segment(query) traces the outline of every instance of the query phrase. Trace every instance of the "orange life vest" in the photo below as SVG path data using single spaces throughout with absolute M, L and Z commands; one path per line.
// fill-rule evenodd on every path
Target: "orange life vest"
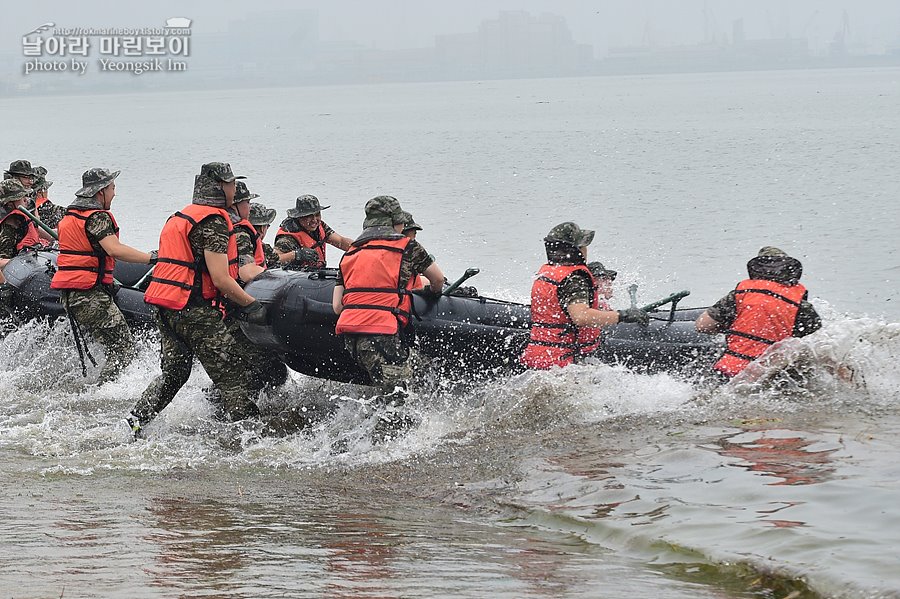
M 113 224 L 116 237 L 119 237 L 119 229 L 111 211 L 99 209 L 83 209 L 69 208 L 58 227 L 60 251 L 57 261 L 57 270 L 51 282 L 51 288 L 55 289 L 86 290 L 100 284 L 112 284 L 115 260 L 102 249 L 95 250 L 91 244 L 85 227 L 87 219 L 94 213 L 101 212 L 108 214 Z
M 582 272 L 589 278 L 591 285 L 592 308 L 596 308 L 595 282 L 589 269 L 584 265 L 556 265 L 546 264 L 541 267 L 532 288 L 531 301 L 531 325 L 530 340 L 519 360 L 526 367 L 534 369 L 548 369 L 554 366 L 563 366 L 573 363 L 581 353 L 578 338 L 579 329 L 572 321 L 570 317 L 560 304 L 557 290 L 566 277 L 575 272 Z
M 409 321 L 412 302 L 409 291 L 416 278 L 412 277 L 403 288 L 400 284 L 400 270 L 402 258 L 411 239 L 404 237 L 400 239 L 372 239 L 353 246 L 344 255 L 339 266 L 344 282 L 345 289 L 342 301 L 343 309 L 338 319 L 336 334 L 371 334 L 390 335 L 397 334 Z
M 726 335 L 726 351 L 713 368 L 728 376 L 734 376 L 742 371 L 749 363 L 757 358 L 771 345 L 792 335 L 798 312 L 802 301 L 806 294 L 806 288 L 800 283 L 790 286 L 763 279 L 748 279 L 739 283 L 735 289 L 736 317 Z
M 195 256 L 189 240 L 189 233 L 204 219 L 214 215 L 219 215 L 225 219 L 230 235 L 227 248 L 229 275 L 236 280 L 238 275 L 237 250 L 233 228 L 228 214 L 224 209 L 210 206 L 191 204 L 169 218 L 163 228 L 160 237 L 157 263 L 144 296 L 145 302 L 169 309 L 180 310 L 186 306 L 193 291 L 200 291 L 204 299 L 210 300 L 217 299 L 220 295 L 209 274 L 203 256 Z
M 35 225 L 30 218 L 18 209 L 13 209 L 5 216 L 0 220 L 0 224 L 13 215 L 17 215 L 21 217 L 25 224 L 25 232 L 22 238 L 16 245 L 17 253 L 26 248 L 43 245 Z
M 578 344 L 580 356 L 586 357 L 594 354 L 598 349 L 602 341 L 602 327 L 579 327 L 576 338 L 577 346 Z M 599 300 L 599 286 L 594 286 L 593 301 L 590 307 L 600 310 L 607 311 L 611 310 L 607 302 Z
M 249 234 L 254 247 L 254 263 L 265 269 L 266 267 L 266 258 L 261 239 L 254 226 L 247 219 L 243 219 L 233 225 L 235 228 L 240 227 L 244 228 Z
M 326 266 L 326 240 L 324 224 L 320 221 L 317 231 L 320 239 L 316 240 L 307 232 L 301 228 L 299 232 L 292 232 L 280 227 L 276 233 L 276 238 L 282 234 L 294 238 L 302 247 L 314 249 L 319 255 L 319 260 L 315 263 L 306 263 L 307 266 L 322 268 Z
M 39 208 L 44 204 L 49 201 L 49 197 L 42 195 L 41 196 L 37 196 L 35 200 L 35 209 Z

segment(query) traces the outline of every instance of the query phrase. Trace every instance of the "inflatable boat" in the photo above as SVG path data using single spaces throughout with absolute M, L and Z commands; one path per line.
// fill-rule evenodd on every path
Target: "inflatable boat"
M 519 370 L 518 358 L 528 341 L 530 322 L 529 306 L 468 293 L 464 296 L 451 294 L 435 298 L 414 294 L 412 328 L 418 355 L 428 363 L 430 373 L 473 381 Z M 245 334 L 255 343 L 279 354 L 290 368 L 303 374 L 343 382 L 368 383 L 367 377 L 344 349 L 343 340 L 334 333 L 337 318 L 330 304 L 338 270 L 324 269 L 301 272 L 276 269 L 267 271 L 246 286 L 247 292 L 268 307 L 269 321 L 264 327 L 242 323 Z M 721 339 L 696 333 L 693 322 L 705 308 L 678 309 L 677 304 L 688 292 L 680 292 L 650 306 L 651 321 L 648 327 L 625 323 L 604 328 L 602 347 L 592 358 L 608 363 L 620 363 L 641 371 L 692 370 L 709 366 L 721 350 Z M 55 251 L 36 251 L 19 255 L 3 270 L 12 291 L 8 308 L 20 318 L 57 317 L 65 314 L 57 292 L 49 288 L 57 260 Z M 130 323 L 138 327 L 153 323 L 150 309 L 143 301 L 143 288 L 146 284 L 147 266 L 116 262 L 115 277 L 122 286 L 114 299 Z

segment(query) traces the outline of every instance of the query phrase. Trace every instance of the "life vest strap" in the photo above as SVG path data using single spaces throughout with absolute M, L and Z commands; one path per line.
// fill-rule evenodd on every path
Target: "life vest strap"
M 402 295 L 407 294 L 411 294 L 409 290 L 401 288 L 356 287 L 352 288 L 345 288 L 344 292 L 345 294 L 354 293 L 385 293 Z
M 556 323 L 536 322 L 532 322 L 532 327 L 550 328 L 554 328 L 563 329 L 569 331 L 577 331 L 578 327 L 576 325 L 569 323 Z
M 69 255 L 86 256 L 95 257 L 97 256 L 96 252 L 90 251 L 82 251 L 61 249 L 57 251 L 60 253 L 58 254 Z
M 725 335 L 731 335 L 746 338 L 750 340 L 769 345 L 776 343 L 774 341 L 749 333 L 728 329 L 730 330 L 725 331 Z
M 553 285 L 558 287 L 560 286 L 562 281 L 555 280 L 545 276 L 541 276 L 536 279 Z
M 800 308 L 801 304 L 776 292 L 766 289 L 744 288 L 746 289 L 738 289 L 734 291 L 735 294 L 748 293 L 757 293 L 770 296 Z
M 196 286 L 187 284 L 182 282 L 169 279 L 162 278 L 154 276 L 150 276 L 150 280 L 161 284 L 173 286 L 178 287 L 182 289 L 189 290 L 193 290 Z
M 102 269 L 102 270 L 98 267 L 76 266 L 57 266 L 55 270 L 62 271 L 78 271 L 101 272 L 105 274 L 113 273 L 113 270 L 106 269 Z
M 400 253 L 405 253 L 405 249 L 393 246 L 367 243 L 368 244 L 353 247 L 345 253 L 344 257 L 349 256 L 364 250 L 373 250 L 377 249 Z
M 375 305 L 365 304 L 348 304 L 343 306 L 342 310 L 365 309 L 387 311 L 399 316 L 409 317 L 410 313 L 395 307 Z
M 743 360 L 750 362 L 756 360 L 758 356 L 751 356 L 734 351 L 729 349 L 724 349 L 724 353 Z
M 161 257 L 156 261 L 159 263 L 169 263 L 193 269 L 195 269 L 198 265 L 197 261 L 185 261 L 172 258 Z

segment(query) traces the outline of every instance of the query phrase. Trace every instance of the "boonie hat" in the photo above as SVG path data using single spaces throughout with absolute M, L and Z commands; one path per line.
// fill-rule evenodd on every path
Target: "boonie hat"
M 288 209 L 286 213 L 289 218 L 298 218 L 313 215 L 318 213 L 325 209 L 331 208 L 328 206 L 321 206 L 317 197 L 310 194 L 305 194 L 296 198 L 294 208 Z
M 229 163 L 217 162 L 212 162 L 202 165 L 200 175 L 207 177 L 217 182 L 229 183 L 239 179 L 247 178 L 243 176 L 235 176 Z
M 10 179 L 0 181 L 0 204 L 5 204 L 20 199 L 29 197 L 29 190 L 26 188 L 16 179 Z
M 377 196 L 366 203 L 365 210 L 366 217 L 363 224 L 364 228 L 376 226 L 392 226 L 396 223 L 401 223 L 400 216 L 403 211 L 397 199 L 391 196 Z
M 35 174 L 30 161 L 26 160 L 17 160 L 10 163 L 9 168 L 4 174 L 12 176 L 34 176 Z
M 106 187 L 113 182 L 120 173 L 120 171 L 112 172 L 104 168 L 93 168 L 84 172 L 82 176 L 82 185 L 84 186 L 75 193 L 76 196 L 89 198 L 95 196 L 98 192 Z
M 548 235 L 544 239 L 545 242 L 558 242 L 567 243 L 579 247 L 590 245 L 596 232 L 592 230 L 582 229 L 574 222 L 564 222 L 552 228 Z
M 248 219 L 253 226 L 266 226 L 271 224 L 274 220 L 277 213 L 275 209 L 268 209 L 265 205 L 258 203 L 250 203 L 250 213 Z
M 251 193 L 244 182 L 238 181 L 236 184 L 236 188 L 234 197 L 233 202 L 235 204 L 254 199 L 259 197 L 259 194 Z

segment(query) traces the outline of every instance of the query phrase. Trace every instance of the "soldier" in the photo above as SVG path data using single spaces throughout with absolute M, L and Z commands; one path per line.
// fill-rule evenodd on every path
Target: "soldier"
M 265 308 L 238 285 L 237 247 L 227 209 L 231 208 L 236 190 L 236 177 L 228 163 L 214 162 L 203 165 L 195 181 L 192 203 L 168 219 L 160 235 L 159 260 L 145 294 L 145 301 L 156 307 L 156 318 L 161 340 L 161 375 L 151 383 L 126 419 L 136 438 L 144 426 L 169 404 L 189 377 L 195 354 L 220 393 L 224 415 L 232 421 L 258 415 L 244 371 L 229 362 L 238 351 L 234 338 L 227 330 L 220 311 L 212 304 L 224 298 L 239 306 L 239 316 L 261 326 L 267 321 Z
M 105 349 L 106 361 L 99 374 L 98 383 L 102 384 L 114 379 L 130 364 L 136 353 L 134 339 L 123 315 L 113 300 L 115 293 L 113 273 L 116 260 L 144 264 L 155 264 L 155 252 L 146 253 L 119 242 L 119 228 L 110 210 L 116 191 L 115 180 L 121 171 L 112 172 L 103 168 L 92 168 L 83 174 L 81 188 L 59 224 L 59 254 L 56 271 L 51 282 L 51 288 L 61 290 L 60 300 L 69 316 L 77 343 L 83 328 Z
M 418 242 L 403 235 L 402 211 L 397 200 L 390 196 L 379 196 L 366 203 L 364 229 L 341 260 L 338 277 L 333 295 L 333 309 L 339 316 L 335 333 L 344 336 L 345 348 L 368 374 L 372 383 L 388 393 L 398 388 L 405 389 L 412 372 L 408 364 L 410 349 L 406 332 L 409 323 L 412 299 L 409 291 L 417 274 L 424 274 L 430 283 L 431 297 L 439 296 L 444 283 L 444 276 L 440 268 Z M 396 403 L 402 402 L 402 394 L 393 394 Z
M 757 255 L 747 263 L 748 278 L 740 282 L 737 287 L 698 317 L 695 323 L 697 332 L 711 334 L 724 332 L 726 336 L 726 348 L 724 354 L 714 365 L 714 369 L 724 381 L 736 376 L 773 344 L 789 337 L 803 337 L 820 329 L 822 325 L 820 318 L 812 304 L 808 300 L 808 291 L 799 281 L 802 275 L 802 264 L 777 247 L 766 246 L 760 249 Z
M 416 240 L 417 232 L 423 229 L 418 223 L 416 223 L 413 217 L 409 212 L 403 211 L 401 218 L 403 222 L 402 233 L 403 234 L 411 239 Z
M 582 358 L 578 340 L 579 330 L 584 327 L 599 327 L 619 323 L 635 323 L 646 325 L 650 321 L 647 313 L 637 308 L 617 311 L 598 309 L 598 298 L 594 292 L 595 284 L 594 277 L 585 263 L 589 246 L 594 236 L 594 231 L 581 229 L 575 222 L 566 222 L 554 227 L 544 239 L 547 262 L 541 267 L 533 284 L 531 296 L 531 327 L 530 340 L 519 362 L 530 369 L 548 369 L 554 366 L 564 367 Z
M 280 261 L 277 252 L 267 243 L 263 241 L 267 232 L 277 213 L 275 209 L 270 209 L 262 204 L 251 202 L 250 207 L 249 221 L 255 228 L 261 242 L 266 261 L 266 266 L 268 269 L 280 267 Z
M 34 181 L 32 188 L 35 193 L 34 204 L 37 216 L 47 227 L 56 229 L 64 216 L 66 211 L 64 207 L 55 204 L 48 199 L 48 191 L 53 182 L 46 179 L 47 169 L 41 166 L 36 166 L 34 169 Z
M 38 231 L 31 219 L 18 209 L 28 202 L 29 190 L 22 185 L 17 178 L 4 179 L 0 185 L 0 283 L 5 280 L 2 275 L 2 270 L 11 259 L 24 249 L 41 245 Z
M 35 173 L 29 160 L 16 160 L 10 163 L 8 170 L 4 172 L 4 180 L 14 179 L 20 182 L 26 189 L 30 191 L 34 182 L 35 177 Z
M 33 209 L 35 194 L 34 185 L 37 178 L 36 168 L 35 170 L 29 161 L 25 160 L 17 160 L 10 163 L 9 169 L 4 172 L 4 180 L 15 180 L 22 184 L 28 194 L 27 201 L 22 205 L 26 208 Z M 42 229 L 35 227 L 40 238 L 48 242 L 52 241 L 53 237 Z M 51 228 L 55 228 L 56 224 L 48 225 Z M 46 174 L 45 168 L 43 173 Z
M 284 268 L 294 270 L 309 268 L 324 268 L 326 264 L 326 242 L 346 252 L 352 240 L 339 234 L 321 220 L 321 211 L 331 206 L 322 207 L 314 195 L 301 195 L 296 200 L 295 208 L 287 210 L 287 217 L 282 223 L 276 234 L 275 247 Z
M 247 283 L 266 269 L 266 261 L 261 239 L 254 226 L 248 219 L 252 208 L 249 200 L 259 197 L 257 193 L 251 193 L 242 181 L 237 181 L 233 207 L 229 212 L 234 227 L 237 250 L 240 282 Z M 254 394 L 266 387 L 276 387 L 285 383 L 288 375 L 286 366 L 271 352 L 253 344 L 241 330 L 239 320 L 229 311 L 225 318 L 226 327 L 235 339 L 239 356 L 244 359 L 249 384 Z

